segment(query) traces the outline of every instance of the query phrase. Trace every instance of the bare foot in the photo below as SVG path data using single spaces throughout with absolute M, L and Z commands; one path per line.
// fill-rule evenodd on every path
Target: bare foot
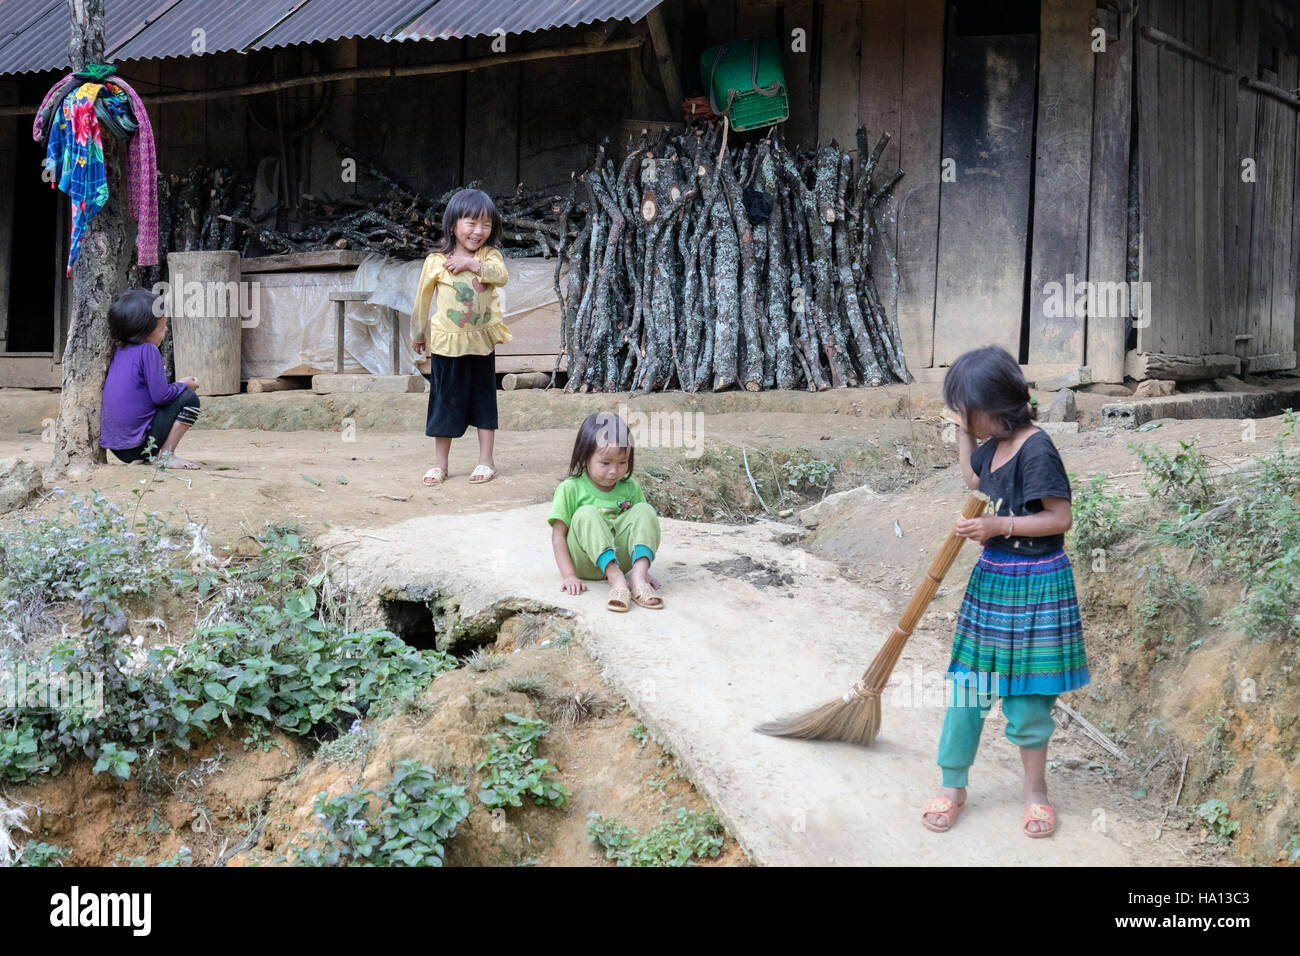
M 966 791 L 965 787 L 957 788 L 941 787 L 936 798 L 951 801 L 953 808 L 945 815 L 933 812 L 923 812 L 923 819 L 939 830 L 946 830 L 955 824 L 958 814 L 964 806 L 966 799 Z
M 661 586 L 660 581 L 651 574 L 648 570 L 644 571 L 639 570 L 635 565 L 629 573 L 629 578 L 632 585 L 649 584 L 653 589 L 658 590 Z
M 165 467 L 174 469 L 197 470 L 201 467 L 197 463 L 172 455 L 166 460 Z

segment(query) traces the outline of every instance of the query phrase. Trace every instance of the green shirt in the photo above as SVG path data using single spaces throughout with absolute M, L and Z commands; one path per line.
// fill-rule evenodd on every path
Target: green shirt
M 574 511 L 585 505 L 594 505 L 605 519 L 607 524 L 612 525 L 617 516 L 630 509 L 633 505 L 646 500 L 637 482 L 629 475 L 617 482 L 611 491 L 605 492 L 596 487 L 585 472 L 579 476 L 566 479 L 560 483 L 556 490 L 548 523 L 552 525 L 558 520 L 570 527 Z

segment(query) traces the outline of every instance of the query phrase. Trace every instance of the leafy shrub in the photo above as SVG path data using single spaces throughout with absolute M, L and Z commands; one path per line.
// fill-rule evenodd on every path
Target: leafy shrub
M 588 820 L 588 837 L 590 842 L 597 843 L 605 849 L 606 857 L 616 861 L 621 866 L 690 866 L 698 859 L 718 856 L 725 840 L 725 832 L 720 821 L 712 812 L 689 810 L 678 807 L 673 820 L 662 821 L 647 834 L 637 835 L 635 830 L 614 818 L 607 818 L 596 812 L 590 814 Z
M 1215 492 L 1207 472 L 1208 460 L 1198 447 L 1196 439 L 1180 440 L 1179 449 L 1172 457 L 1158 447 L 1147 447 L 1134 443 L 1129 446 L 1144 466 L 1143 484 L 1152 497 L 1169 499 L 1177 505 L 1180 513 L 1200 514 L 1209 508 Z
M 537 805 L 563 806 L 572 795 L 563 785 L 547 778 L 546 774 L 558 772 L 558 768 L 537 755 L 538 742 L 551 730 L 545 721 L 528 719 L 514 714 L 506 714 L 504 723 L 488 738 L 494 742 L 489 752 L 477 764 L 476 771 L 488 770 L 480 785 L 479 798 L 488 807 L 522 806 L 523 797 L 531 796 Z
M 1123 530 L 1120 519 L 1122 502 L 1118 496 L 1105 494 L 1104 490 L 1106 475 L 1094 475 L 1087 484 L 1079 482 L 1072 474 L 1069 481 L 1074 489 L 1072 500 L 1073 518 L 1071 533 L 1077 553 L 1083 556 L 1091 556 L 1093 549 L 1108 547 L 1121 537 Z
M 1234 838 L 1240 827 L 1240 822 L 1231 820 L 1229 806 L 1223 800 L 1213 799 L 1204 802 L 1197 809 L 1196 813 L 1202 820 L 1206 822 L 1211 832 L 1212 839 L 1216 842 L 1227 842 Z
M 318 866 L 442 866 L 445 856 L 445 846 L 470 811 L 470 803 L 465 797 L 465 787 L 440 780 L 429 766 L 413 760 L 398 763 L 391 781 L 378 796 L 382 809 L 377 824 L 370 821 L 372 790 L 353 791 L 329 801 L 324 793 L 317 795 L 313 808 L 326 829 L 324 835 L 318 834 L 294 859 L 295 865 Z
M 22 867 L 43 867 L 62 866 L 64 860 L 70 855 L 70 851 L 59 846 L 33 840 L 25 843 L 15 865 Z

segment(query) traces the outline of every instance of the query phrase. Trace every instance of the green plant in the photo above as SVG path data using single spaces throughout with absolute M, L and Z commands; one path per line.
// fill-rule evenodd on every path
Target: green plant
M 1300 834 L 1291 834 L 1282 850 L 1286 853 L 1288 864 L 1294 864 L 1300 857 Z
M 1137 606 L 1139 632 L 1142 638 L 1158 636 L 1163 643 L 1173 643 L 1177 634 L 1193 633 L 1202 617 L 1202 598 L 1200 590 L 1191 582 L 1178 577 L 1166 567 L 1162 558 L 1158 557 L 1139 571 L 1138 577 L 1144 579 L 1143 597 Z
M 507 662 L 505 656 L 491 652 L 480 646 L 465 658 L 465 665 L 468 670 L 481 673 L 503 668 Z
M 718 818 L 711 812 L 677 808 L 673 819 L 662 821 L 647 834 L 638 835 L 634 829 L 613 818 L 607 818 L 596 812 L 588 815 L 588 840 L 604 847 L 607 859 L 615 860 L 620 866 L 687 866 L 702 858 L 718 856 L 725 841 L 725 832 Z
M 312 807 L 325 829 L 294 857 L 294 865 L 319 866 L 442 866 L 445 856 L 445 845 L 471 810 L 464 786 L 440 780 L 432 768 L 413 759 L 398 764 L 391 781 L 378 796 L 382 808 L 377 824 L 370 820 L 372 791 L 367 789 L 348 793 L 330 801 L 323 792 L 317 796 Z
M 64 860 L 70 855 L 70 851 L 59 846 L 33 840 L 26 843 L 23 847 L 15 865 L 23 867 L 42 867 L 61 866 Z
M 639 723 L 629 729 L 628 734 L 640 744 L 643 748 L 648 741 L 648 732 L 643 723 Z
M 1230 819 L 1230 808 L 1224 801 L 1216 799 L 1204 801 L 1197 809 L 1195 814 L 1207 823 L 1215 842 L 1228 842 L 1235 837 L 1240 828 L 1240 823 Z
M 1079 482 L 1073 474 L 1068 477 L 1075 490 L 1072 501 L 1073 513 L 1072 538 L 1077 554 L 1086 558 L 1090 557 L 1095 548 L 1107 548 L 1121 537 L 1123 529 L 1120 519 L 1121 511 L 1121 500 L 1118 496 L 1105 493 L 1106 475 L 1095 475 L 1086 483 Z M 1085 566 L 1091 567 L 1090 561 L 1084 561 Z
M 162 868 L 185 867 L 189 867 L 193 866 L 193 858 L 191 850 L 186 846 L 182 845 L 177 853 L 160 861 L 155 865 Z
M 782 465 L 788 487 L 795 492 L 806 492 L 814 489 L 825 493 L 839 468 L 835 463 L 820 459 L 812 459 L 807 456 L 806 451 L 793 456 Z
M 1179 449 L 1172 457 L 1157 446 L 1146 447 L 1134 442 L 1129 447 L 1144 466 L 1143 484 L 1152 497 L 1172 500 L 1178 507 L 1180 514 L 1199 514 L 1208 509 L 1214 495 L 1214 490 L 1208 474 L 1208 459 L 1199 449 L 1196 439 L 1180 440 Z
M 563 806 L 571 795 L 563 785 L 546 777 L 548 773 L 558 772 L 558 768 L 536 754 L 539 742 L 551 728 L 545 721 L 528 719 L 514 714 L 505 714 L 505 721 L 496 732 L 487 736 L 493 743 L 490 750 L 476 765 L 476 771 L 488 770 L 480 785 L 479 798 L 488 807 L 522 806 L 523 797 L 531 796 L 538 805 Z

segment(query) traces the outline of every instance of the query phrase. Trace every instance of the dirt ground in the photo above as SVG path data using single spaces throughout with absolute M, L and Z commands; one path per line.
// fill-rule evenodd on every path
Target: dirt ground
M 424 396 L 325 397 L 291 393 L 209 399 L 203 425 L 188 436 L 181 452 L 205 465 L 200 472 L 170 471 L 157 481 L 148 467 L 113 464 L 59 486 L 75 494 L 96 490 L 123 504 L 143 490 L 145 509 L 207 525 L 218 551 L 241 552 L 265 522 L 293 522 L 310 536 L 345 528 L 360 536 L 424 516 L 498 512 L 548 502 L 568 460 L 577 423 L 598 407 L 696 416 L 704 456 L 725 457 L 738 469 L 741 449 L 778 456 L 797 449 L 842 463 L 830 494 L 866 482 L 883 496 L 870 506 L 830 503 L 814 530 L 800 525 L 795 508 L 782 522 L 792 561 L 802 548 L 829 561 L 895 614 L 901 611 L 965 495 L 941 435 L 939 385 L 824 393 L 645 397 L 628 404 L 616 396 L 571 396 L 539 392 L 502 393 L 496 481 L 476 487 L 465 480 L 475 460 L 473 433 L 453 446 L 450 480 L 430 490 L 419 479 L 431 462 L 432 442 L 422 436 Z M 572 812 L 530 811 L 515 825 L 525 843 L 490 845 L 516 862 L 528 862 L 527 836 L 544 832 L 550 847 L 544 862 L 590 863 L 598 857 L 585 839 L 585 811 L 595 808 L 643 827 L 651 824 L 664 795 L 645 785 L 663 756 L 653 743 L 643 749 L 626 734 L 638 718 L 624 708 L 554 738 L 555 756 L 572 791 L 604 795 L 612 809 L 575 802 Z M 1073 727 L 1054 738 L 1052 788 L 1074 790 L 1073 804 L 1107 810 L 1113 839 L 1127 847 L 1133 863 L 1214 862 L 1224 857 L 1176 813 L 1158 842 L 1153 836 L 1164 806 L 1155 796 L 1174 787 L 1166 765 L 1150 776 L 1150 798 L 1132 798 L 1132 780 L 1099 773 L 1106 755 Z M 1230 465 L 1265 451 L 1280 420 L 1259 421 L 1254 445 L 1243 441 L 1240 423 L 1224 421 L 1167 422 L 1143 434 L 1095 427 L 1106 396 L 1079 393 L 1083 432 L 1055 437 L 1068 470 L 1079 477 L 1107 473 L 1125 497 L 1145 497 L 1130 441 L 1171 446 L 1194 434 L 1215 464 Z M 0 455 L 47 464 L 52 446 L 41 441 L 43 424 L 58 408 L 49 393 L 0 394 Z M 275 779 L 251 803 L 273 797 L 269 831 L 302 823 L 303 801 L 328 784 L 320 768 L 303 770 L 303 754 L 275 752 L 256 772 L 267 778 L 300 773 L 295 783 Z M 973 554 L 966 549 L 913 639 L 940 646 L 947 640 Z M 457 672 L 440 679 L 431 690 L 442 702 L 430 712 L 448 714 L 447 696 L 488 701 L 486 710 L 528 702 L 503 700 L 483 686 L 498 675 Z M 616 704 L 622 699 L 576 643 L 553 676 L 583 686 Z M 105 853 L 133 828 L 158 829 L 121 812 L 128 795 L 93 796 L 114 823 L 103 825 Z M 711 471 L 700 473 L 679 448 L 651 450 L 637 459 L 639 468 L 681 468 L 681 474 L 723 478 Z M 782 585 L 781 566 L 752 564 L 714 569 L 756 588 Z M 29 802 L 69 790 L 69 800 L 53 799 L 51 814 L 73 813 L 80 767 L 55 791 L 23 791 Z M 530 648 L 510 657 L 510 673 L 559 659 L 553 650 Z M 218 858 L 238 842 L 237 825 L 249 823 L 232 800 Z M 387 742 L 384 759 L 423 755 L 427 747 L 413 739 Z M 703 798 L 684 781 L 672 781 L 668 793 L 688 806 L 704 806 Z M 56 510 L 60 498 L 49 489 L 28 514 Z M 745 495 L 745 471 L 728 473 L 734 499 Z M 177 808 L 168 826 L 177 832 L 197 819 Z M 905 782 L 921 803 L 931 788 L 928 780 Z M 271 850 L 265 838 L 241 860 L 254 863 Z M 780 480 L 775 468 L 757 489 L 769 497 Z M 730 841 L 721 862 L 744 862 L 743 853 Z M 113 785 L 87 779 L 80 782 L 88 794 L 111 789 Z M 462 862 L 487 862 L 468 840 Z M 157 840 L 149 853 L 166 856 L 172 843 Z M 745 510 L 759 514 L 756 498 L 746 495 Z M 1113 664 L 1094 673 L 1120 679 Z M 275 800 L 287 798 L 294 808 L 277 810 Z M 103 855 L 77 862 L 112 863 Z M 235 739 L 225 749 L 243 752 Z

